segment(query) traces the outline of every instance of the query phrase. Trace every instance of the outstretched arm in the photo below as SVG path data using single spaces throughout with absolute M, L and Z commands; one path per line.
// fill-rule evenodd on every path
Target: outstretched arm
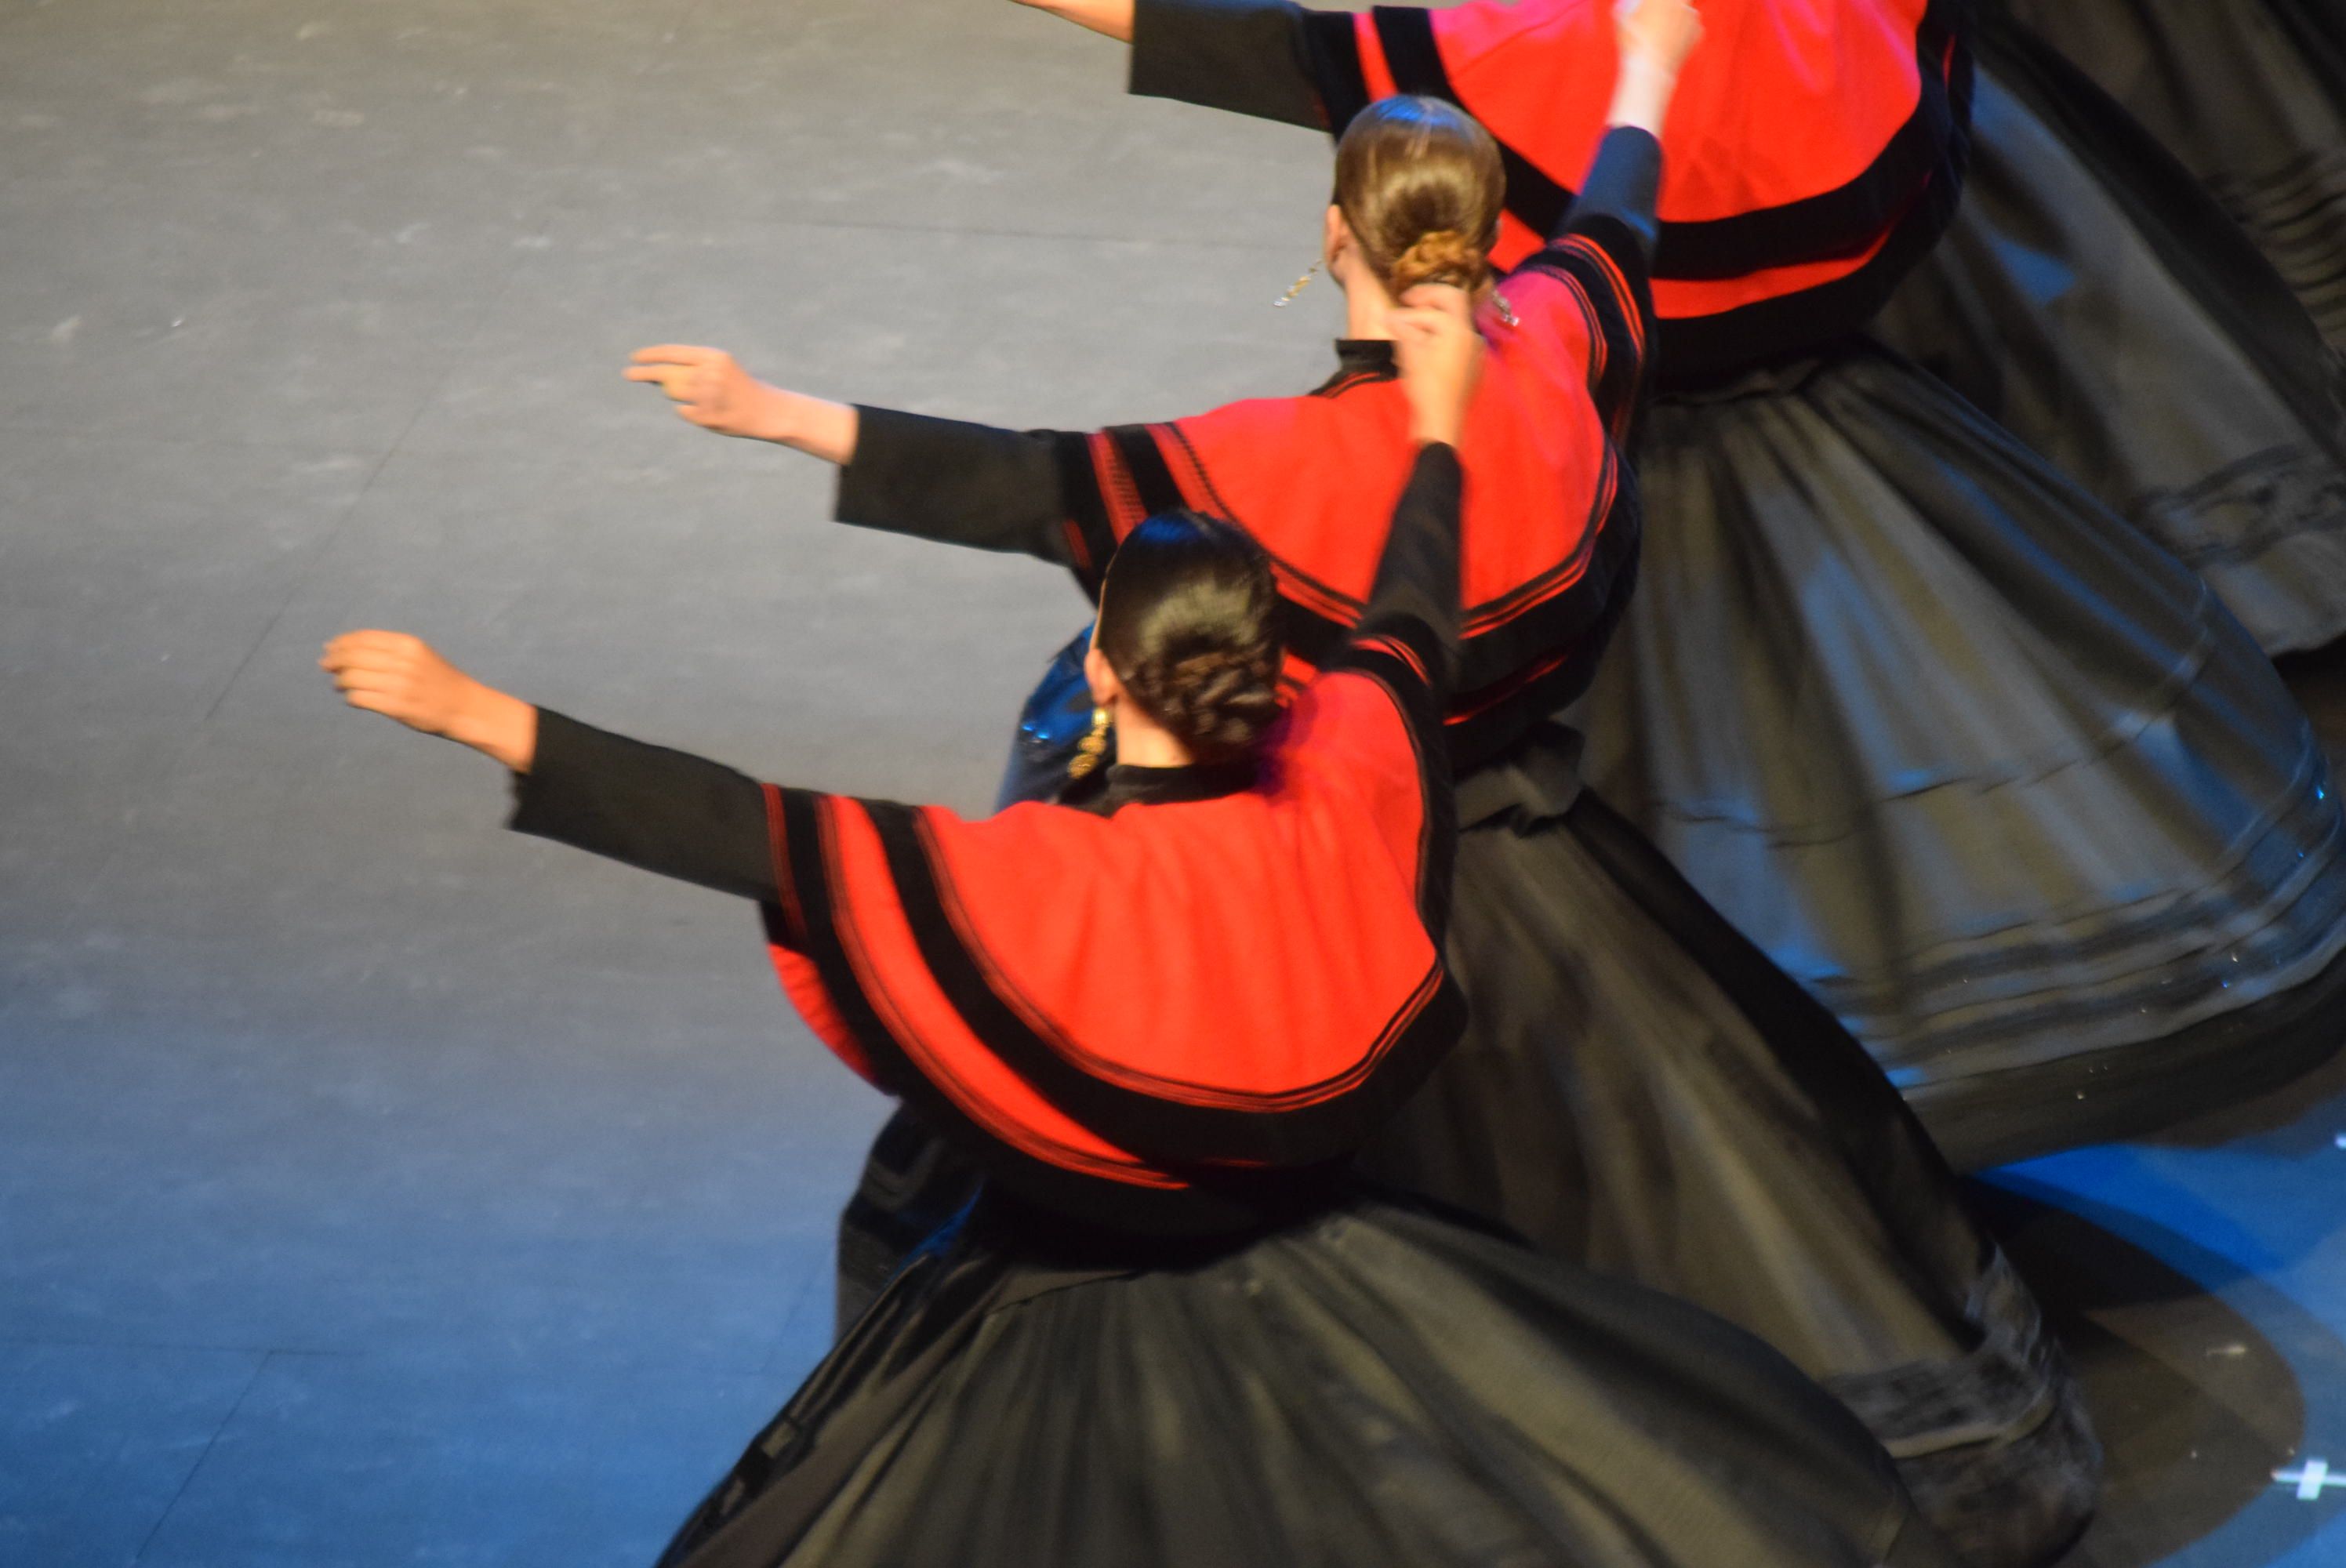
M 626 379 L 658 386 L 687 422 L 718 433 L 770 442 L 808 453 L 842 468 L 835 514 L 841 521 L 975 548 L 1030 555 L 1063 566 L 1082 565 L 1082 550 L 1069 525 L 1062 482 L 1071 442 L 1080 446 L 1083 437 L 1046 432 L 1025 433 L 819 399 L 760 381 L 721 349 L 664 343 L 634 353 Z
M 1310 13 L 1288 0 L 1016 0 L 1132 46 L 1128 89 L 1136 95 L 1168 98 L 1322 130 L 1331 125 L 1316 78 L 1314 49 L 1321 46 Z M 1352 25 L 1348 15 L 1326 14 L 1326 25 L 1341 28 Z
M 536 707 L 472 678 L 412 635 L 358 630 L 328 643 L 321 662 L 350 705 L 470 747 L 501 762 L 515 774 L 515 830 L 566 843 L 660 874 L 749 899 L 770 902 L 779 896 L 764 786 L 746 776 L 700 758 L 613 735 Z

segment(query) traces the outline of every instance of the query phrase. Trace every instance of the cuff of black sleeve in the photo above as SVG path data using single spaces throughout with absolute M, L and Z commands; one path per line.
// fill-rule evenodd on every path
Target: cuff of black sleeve
M 858 404 L 856 449 L 852 460 L 839 469 L 833 520 L 882 527 L 894 526 L 917 504 L 908 491 L 949 458 L 940 453 L 939 429 L 954 423 L 903 412 Z
M 1463 490 L 1463 466 L 1456 450 L 1447 443 L 1430 442 L 1422 445 L 1413 463 L 1407 489 L 1409 495 L 1429 503 L 1455 504 Z
M 533 836 L 570 840 L 581 818 L 591 815 L 585 782 L 597 778 L 597 758 L 607 755 L 617 738 L 549 708 L 539 708 L 536 742 L 530 771 L 511 775 L 513 809 L 506 825 L 510 830 Z
M 1650 260 L 1657 230 L 1656 211 L 1663 159 L 1660 143 L 1650 132 L 1637 127 L 1615 127 L 1603 138 L 1574 211 L 1576 215 L 1606 213 L 1619 218 L 1637 233 Z

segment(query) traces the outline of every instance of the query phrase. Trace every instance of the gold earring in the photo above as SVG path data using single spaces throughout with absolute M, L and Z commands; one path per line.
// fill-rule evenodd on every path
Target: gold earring
M 1067 774 L 1070 780 L 1080 780 L 1089 776 L 1099 767 L 1107 748 L 1112 718 L 1108 708 L 1095 706 L 1090 730 L 1078 743 L 1076 755 L 1068 762 Z
M 1316 260 L 1287 290 L 1283 296 L 1274 301 L 1274 308 L 1284 308 L 1292 302 L 1310 283 L 1321 269 L 1321 263 Z

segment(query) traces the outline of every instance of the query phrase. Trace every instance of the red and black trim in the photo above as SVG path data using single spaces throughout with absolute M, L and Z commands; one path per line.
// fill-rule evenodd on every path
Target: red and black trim
M 1456 853 L 1457 822 L 1454 790 L 1447 785 L 1452 765 L 1445 751 L 1449 742 L 1441 706 L 1435 701 L 1427 674 L 1443 657 L 1438 633 L 1418 617 L 1381 617 L 1349 641 L 1331 669 L 1372 678 L 1382 687 L 1402 718 L 1413 749 L 1421 791 L 1421 837 L 1416 901 L 1421 921 L 1438 949 L 1446 942 Z M 1464 1013 L 1442 1017 L 1444 1024 L 1464 1025 Z
M 1637 236 L 1619 218 L 1599 213 L 1576 222 L 1574 229 L 1527 259 L 1511 276 L 1539 269 L 1567 280 L 1586 317 L 1593 351 L 1587 389 L 1616 444 L 1626 444 L 1642 401 L 1652 355 L 1646 325 L 1656 319 L 1649 276 L 1644 268 L 1622 260 L 1641 255 Z
M 1208 1173 L 1165 1174 L 1153 1186 L 1096 1170 L 1077 1170 L 1005 1135 L 1010 1129 L 982 1125 L 917 1064 L 867 992 L 842 936 L 821 816 L 823 798 L 803 790 L 778 789 L 770 794 L 780 820 L 775 837 L 789 874 L 783 889 L 787 905 L 766 904 L 761 911 L 770 944 L 803 954 L 812 964 L 829 1001 L 881 1086 L 916 1109 L 925 1125 L 951 1139 L 990 1174 L 1037 1202 L 1095 1222 L 1158 1232 L 1208 1233 L 1250 1225 L 1280 1202 L 1281 1184 L 1266 1173 L 1250 1173 L 1243 1183 Z M 1324 1186 L 1327 1172 L 1303 1172 L 1295 1185 L 1316 1192 Z
M 1610 446 L 1594 483 L 1579 549 L 1498 597 L 1464 608 L 1458 677 L 1444 728 L 1453 765 L 1464 771 L 1506 749 L 1527 728 L 1584 695 L 1634 576 L 1642 531 L 1635 473 Z M 1166 444 L 1186 443 L 1178 426 L 1122 427 L 1100 437 L 1064 436 L 1062 450 L 1086 453 L 1064 469 L 1070 526 L 1086 532 L 1092 557 L 1104 562 L 1114 552 L 1116 497 L 1137 518 L 1183 505 L 1214 513 L 1253 531 L 1271 555 L 1280 586 L 1281 637 L 1290 656 L 1309 669 L 1326 668 L 1341 657 L 1365 606 L 1277 547 L 1276 534 L 1204 493 L 1201 466 L 1198 494 L 1181 489 L 1163 454 Z M 1617 421 L 1634 407 L 1635 359 L 1620 354 L 1602 377 Z M 1362 514 L 1372 514 L 1376 504 L 1363 500 Z M 1087 587 L 1096 590 L 1096 576 L 1083 575 Z
M 1122 1229 L 1163 1235 L 1216 1235 L 1240 1230 L 1320 1207 L 1346 1177 L 1350 1159 L 1289 1171 L 1185 1171 L 1168 1186 L 1149 1186 L 1078 1172 L 1015 1146 L 970 1117 L 950 1095 L 922 1074 L 858 993 L 852 1006 L 842 996 L 838 1004 L 882 1085 L 913 1109 L 923 1126 L 934 1130 L 986 1173 L 1025 1198 L 1085 1221 Z M 833 995 L 852 978 L 835 940 L 804 949 Z M 778 910 L 767 905 L 763 911 L 770 943 L 787 945 Z
M 1321 1163 L 1356 1149 L 1423 1081 L 1464 1027 L 1463 1002 L 1437 960 L 1372 1045 L 1341 1075 L 1270 1095 L 1219 1091 L 1131 1072 L 1084 1050 L 1035 998 L 1022 993 L 977 942 L 917 812 L 901 806 L 865 805 L 883 847 L 892 881 L 923 962 L 978 1040 L 1060 1110 L 1108 1140 L 1158 1161 L 1287 1167 Z
M 1920 185 L 1943 175 L 1968 119 L 1969 94 L 1953 91 L 1955 63 L 1967 61 L 1974 20 L 1969 0 L 1933 0 L 1915 32 L 1914 48 L 1920 89 L 1914 110 L 1865 171 L 1840 187 L 1773 206 L 1712 219 L 1661 223 L 1654 270 L 1657 277 L 1692 280 L 1732 278 L 1863 249 L 1908 213 Z M 1474 113 L 1454 85 L 1437 43 L 1435 13 L 1414 6 L 1376 6 L 1370 15 L 1392 80 L 1400 93 L 1439 98 Z M 1372 97 L 1361 62 L 1354 13 L 1310 13 L 1305 19 L 1308 62 L 1313 66 L 1333 133 L 1339 135 Z M 1518 150 L 1503 143 L 1509 210 L 1537 234 L 1554 234 L 1577 195 Z
M 780 897 L 764 907 L 769 942 L 811 964 L 836 1030 L 849 1036 L 842 1052 L 1027 1196 L 1086 1218 L 1160 1231 L 1220 1230 L 1290 1211 L 1324 1187 L 1357 1146 L 1422 1083 L 1464 1027 L 1464 1002 L 1441 965 L 1437 938 L 1425 973 L 1356 1058 L 1325 1081 L 1260 1093 L 1174 1082 L 1090 1053 L 1011 980 L 979 939 L 926 815 L 914 808 L 768 786 Z M 1127 1158 L 1108 1161 L 1038 1130 L 998 1095 L 953 1083 L 973 1040 L 1045 1104 Z M 864 916 L 878 910 L 884 929 L 900 911 L 913 952 L 970 1039 L 932 1039 L 890 977 L 906 960 L 882 951 L 899 940 L 864 930 Z M 1421 755 L 1420 780 L 1429 804 L 1421 869 L 1421 908 L 1442 919 L 1455 833 Z M 888 885 L 851 889 L 835 839 L 844 814 L 870 823 Z
M 1781 292 L 1733 304 L 1680 298 L 1657 323 L 1660 372 L 1672 385 L 1705 382 L 1784 352 L 1800 351 L 1863 325 L 1943 234 L 1956 208 L 1969 158 L 1975 0 L 1930 0 L 1914 29 L 1912 45 L 1919 90 L 1912 111 L 1862 172 L 1835 188 L 1717 218 L 1659 222 L 1652 276 L 1671 284 L 1729 283 L 1789 269 L 1824 270 L 1803 280 L 1784 280 Z M 1351 12 L 1301 12 L 1299 50 L 1336 135 L 1385 90 L 1438 97 L 1476 113 L 1454 83 L 1441 53 L 1442 14 L 1416 7 L 1378 6 L 1365 17 Z M 1576 193 L 1532 155 L 1501 138 L 1509 213 L 1535 236 L 1554 235 L 1568 216 Z M 1374 83 L 1363 60 L 1362 31 L 1371 34 L 1382 60 Z

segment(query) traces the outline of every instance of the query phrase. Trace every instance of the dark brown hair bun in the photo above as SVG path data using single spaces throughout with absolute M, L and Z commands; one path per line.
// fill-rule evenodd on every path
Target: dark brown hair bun
M 1152 516 L 1132 531 L 1111 561 L 1101 597 L 1096 643 L 1130 697 L 1202 763 L 1230 759 L 1252 748 L 1279 716 L 1277 592 L 1268 559 L 1259 545 L 1235 524 L 1183 511 Z

